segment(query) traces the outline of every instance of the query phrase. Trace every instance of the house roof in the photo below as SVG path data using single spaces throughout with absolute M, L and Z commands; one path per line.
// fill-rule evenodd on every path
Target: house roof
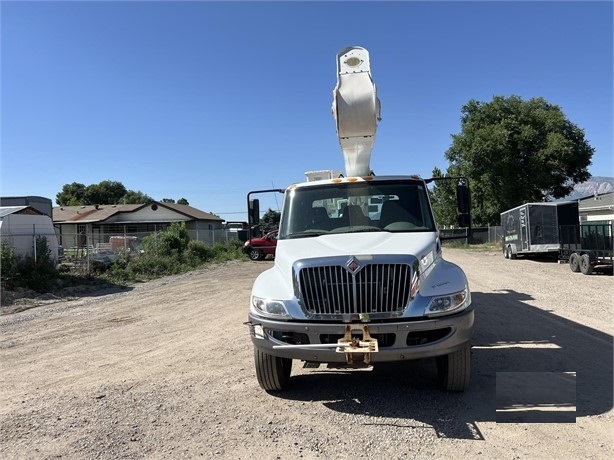
M 198 220 L 209 220 L 224 221 L 221 218 L 210 213 L 205 212 L 193 207 L 186 205 L 174 203 L 167 203 L 155 202 L 158 204 L 174 210 L 183 214 L 189 217 L 192 217 Z
M 224 220 L 212 214 L 201 211 L 188 205 L 174 204 L 155 201 L 144 204 L 92 205 L 84 206 L 66 206 L 53 208 L 53 223 L 101 223 L 116 215 L 135 212 L 149 206 L 155 205 L 170 209 L 189 218 L 185 220 L 203 220 L 222 221 Z
M 40 215 L 45 215 L 45 214 L 34 208 L 30 206 L 5 206 L 0 208 L 0 218 L 13 214 L 19 214 Z
M 579 202 L 579 211 L 598 210 L 614 210 L 614 192 L 607 192 L 609 193 L 600 194 L 595 196 L 593 195 L 578 200 Z

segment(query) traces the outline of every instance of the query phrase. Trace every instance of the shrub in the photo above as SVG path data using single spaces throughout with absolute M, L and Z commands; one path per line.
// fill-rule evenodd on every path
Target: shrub
M 201 241 L 192 240 L 188 244 L 186 255 L 186 260 L 189 265 L 196 267 L 213 259 L 215 255 L 215 253 L 212 247 Z
M 232 240 L 226 243 L 216 243 L 213 245 L 214 259 L 215 261 L 220 262 L 237 259 L 244 259 L 245 257 L 242 251 L 243 245 L 241 241 L 236 240 Z
M 55 265 L 55 260 L 52 256 L 52 252 L 48 245 L 46 237 L 42 236 L 37 236 L 35 241 L 36 247 L 36 259 L 30 257 L 20 258 L 15 255 L 13 250 L 2 244 L 2 284 L 8 289 L 13 289 L 19 287 L 30 289 L 39 292 L 47 292 L 52 288 L 59 275 Z
M 3 289 L 13 289 L 17 272 L 17 259 L 14 253 L 14 250 L 6 244 L 2 242 L 0 249 L 0 276 L 1 284 Z
M 153 234 L 143 238 L 143 248 L 146 254 L 165 255 L 175 254 L 180 256 L 188 248 L 189 238 L 184 222 L 177 223 L 172 223 L 165 231 L 164 231 Z

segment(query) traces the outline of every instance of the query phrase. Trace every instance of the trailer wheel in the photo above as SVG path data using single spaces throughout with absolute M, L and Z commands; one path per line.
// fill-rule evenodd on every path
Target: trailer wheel
M 439 380 L 443 390 L 458 392 L 465 391 L 469 386 L 471 366 L 470 363 L 470 344 L 463 348 L 447 355 L 436 358 L 438 371 Z
M 569 263 L 571 271 L 576 273 L 580 271 L 580 259 L 579 261 L 580 256 L 576 253 L 575 252 L 570 255 L 569 259 Z
M 292 359 L 277 357 L 263 352 L 255 348 L 254 354 L 256 374 L 258 382 L 261 388 L 267 391 L 275 391 L 284 390 L 288 385 L 291 373 Z
M 585 275 L 590 275 L 593 271 L 593 266 L 591 263 L 590 258 L 588 254 L 583 254 L 580 258 L 580 262 L 579 264 L 581 273 Z
M 512 246 L 508 246 L 509 254 L 509 258 L 511 259 L 515 259 L 517 258 L 517 254 L 514 253 L 511 247 Z

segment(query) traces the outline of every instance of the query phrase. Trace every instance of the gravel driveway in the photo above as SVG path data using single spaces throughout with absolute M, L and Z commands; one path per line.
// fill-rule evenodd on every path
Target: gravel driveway
M 472 380 L 470 389 L 461 395 L 438 391 L 435 363 L 429 360 L 357 370 L 304 369 L 295 361 L 290 390 L 270 395 L 257 386 L 246 319 L 250 288 L 255 277 L 274 262 L 236 262 L 77 299 L 45 304 L 12 314 L 7 306 L 0 309 L 0 458 L 217 458 L 250 459 L 460 458 L 465 459 L 614 458 L 614 427 L 612 371 L 614 277 L 596 274 L 589 276 L 572 273 L 566 265 L 534 260 L 507 260 L 499 253 L 445 248 L 446 258 L 462 266 L 468 275 L 476 311 L 476 332 L 472 354 Z

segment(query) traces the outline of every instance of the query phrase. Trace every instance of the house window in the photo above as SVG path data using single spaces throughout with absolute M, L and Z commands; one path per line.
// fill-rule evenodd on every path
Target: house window
M 84 224 L 77 224 L 77 233 L 85 233 L 86 231 L 86 225 Z

